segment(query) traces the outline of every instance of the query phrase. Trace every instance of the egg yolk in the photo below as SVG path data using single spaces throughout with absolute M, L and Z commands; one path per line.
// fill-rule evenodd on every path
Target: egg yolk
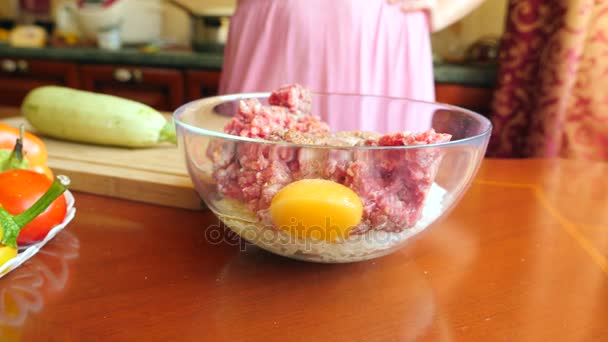
M 363 211 L 363 205 L 357 194 L 348 187 L 332 181 L 320 179 L 303 179 L 289 184 L 280 190 L 271 201 L 270 212 L 273 224 L 277 227 L 301 238 L 313 238 L 333 242 L 340 238 L 346 238 L 351 230 L 360 223 Z

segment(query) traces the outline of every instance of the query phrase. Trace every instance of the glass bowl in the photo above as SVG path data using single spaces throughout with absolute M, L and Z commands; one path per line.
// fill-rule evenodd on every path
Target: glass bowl
M 225 225 L 246 241 L 278 255 L 306 261 L 332 263 L 361 261 L 387 255 L 405 246 L 450 211 L 468 189 L 483 159 L 492 129 L 490 120 L 469 110 L 443 104 L 416 101 L 407 99 L 359 95 L 313 93 L 312 98 L 312 113 L 328 123 L 332 131 L 360 131 L 387 134 L 398 132 L 423 132 L 432 129 L 436 132 L 451 135 L 451 140 L 442 142 L 430 141 L 404 146 L 346 146 L 325 141 L 323 145 L 312 142 L 291 143 L 250 138 L 224 133 L 224 128 L 236 113 L 242 100 L 255 99 L 267 105 L 270 93 L 250 93 L 210 97 L 188 103 L 177 109 L 173 115 L 177 130 L 180 153 L 184 153 L 189 174 L 198 193 L 204 202 Z M 341 236 L 328 239 L 321 234 L 297 234 L 292 230 L 275 227 L 269 208 L 276 193 L 292 182 L 310 178 L 330 180 L 350 188 L 361 200 L 363 212 L 360 222 Z M 312 227 L 321 233 L 331 230 L 328 219 L 327 227 Z M 333 193 L 318 191 L 319 196 L 333 197 Z M 318 216 L 318 212 L 307 212 L 303 203 L 305 215 Z

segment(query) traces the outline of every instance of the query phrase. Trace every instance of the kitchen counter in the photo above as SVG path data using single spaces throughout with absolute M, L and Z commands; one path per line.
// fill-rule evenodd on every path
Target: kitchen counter
M 337 265 L 324 265 L 293 261 L 264 252 L 230 236 L 211 212 L 177 209 L 76 192 L 76 218 L 34 257 L 1 279 L 0 340 L 102 340 L 131 341 L 147 340 L 212 341 L 330 340 L 529 341 L 599 341 L 608 339 L 608 306 L 603 305 L 608 297 L 608 230 L 605 207 L 608 200 L 608 164 L 556 159 L 534 160 L 485 159 L 470 189 L 452 212 L 409 245 L 394 254 L 366 262 Z M 12 115 L 14 110 L 4 110 L 0 115 Z
M 162 67 L 186 69 L 221 69 L 223 60 L 223 54 L 211 52 L 206 53 L 186 51 L 176 51 L 172 52 L 166 51 L 147 53 L 140 52 L 136 49 L 125 49 L 117 51 L 106 51 L 95 48 L 16 48 L 0 44 L 0 58 L 22 58 L 60 60 L 82 63 L 117 64 Z M 496 65 L 479 66 L 441 63 L 435 63 L 435 83 L 446 83 L 480 87 L 492 87 L 496 80 Z
M 488 88 L 493 88 L 496 82 L 497 70 L 497 66 L 493 64 L 485 65 L 471 65 L 461 64 L 439 63 L 434 63 L 434 77 L 436 83 L 455 84 L 466 86 Z
M 57 60 L 81 63 L 116 64 L 147 66 L 189 69 L 221 69 L 223 59 L 223 55 L 219 53 L 206 53 L 186 51 L 163 51 L 146 53 L 138 51 L 137 49 L 124 49 L 116 51 L 108 51 L 95 48 L 17 48 L 4 45 L 0 45 L 0 58 L 4 57 L 9 58 L 23 58 Z

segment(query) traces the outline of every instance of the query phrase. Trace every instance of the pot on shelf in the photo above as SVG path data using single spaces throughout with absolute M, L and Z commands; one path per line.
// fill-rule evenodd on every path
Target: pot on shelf
M 208 9 L 200 13 L 196 13 L 190 8 L 175 0 L 164 0 L 169 4 L 174 6 L 187 13 L 190 19 L 191 34 L 190 39 L 191 45 L 193 50 L 201 52 L 222 52 L 227 38 L 230 18 L 233 10 L 230 8 L 218 8 Z

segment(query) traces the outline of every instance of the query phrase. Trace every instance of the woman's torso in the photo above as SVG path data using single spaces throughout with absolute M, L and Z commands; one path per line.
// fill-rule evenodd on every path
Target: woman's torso
M 225 52 L 225 65 L 221 93 L 268 91 L 286 83 L 301 83 L 317 91 L 327 92 L 360 93 L 417 98 L 425 100 L 434 100 L 434 93 L 428 19 L 423 12 L 403 13 L 398 6 L 390 5 L 384 0 L 240 0 L 231 24 L 229 42 Z

